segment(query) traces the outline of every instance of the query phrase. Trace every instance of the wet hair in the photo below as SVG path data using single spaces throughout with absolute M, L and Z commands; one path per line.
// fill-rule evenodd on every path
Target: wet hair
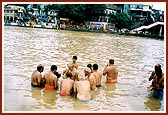
M 98 70 L 98 64 L 93 64 L 93 68 L 94 70 Z
M 87 67 L 89 67 L 91 70 L 92 64 L 88 64 Z
M 43 72 L 44 68 L 42 64 L 39 64 L 37 67 L 37 71 L 41 72 L 42 70 Z
M 71 72 L 67 72 L 66 75 L 68 79 L 68 77 L 71 78 L 72 77 L 72 73 Z
M 114 59 L 110 59 L 109 62 L 110 64 L 114 64 Z
M 74 57 L 71 59 L 76 59 L 77 61 L 77 56 L 73 56 Z
M 162 72 L 161 65 L 160 64 L 156 64 L 155 67 L 155 71 L 156 75 L 160 78 L 162 77 Z
M 56 65 L 52 65 L 51 67 L 51 71 L 57 70 L 57 66 Z
M 60 75 L 59 73 L 55 71 L 54 74 L 55 76 L 56 74 L 57 78 L 60 78 L 61 77 L 61 73 Z

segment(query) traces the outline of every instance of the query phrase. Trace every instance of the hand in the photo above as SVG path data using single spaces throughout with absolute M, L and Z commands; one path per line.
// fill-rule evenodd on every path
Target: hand
M 153 90 L 153 88 L 154 87 L 150 86 L 146 88 L 148 89 L 147 90 L 148 92 Z

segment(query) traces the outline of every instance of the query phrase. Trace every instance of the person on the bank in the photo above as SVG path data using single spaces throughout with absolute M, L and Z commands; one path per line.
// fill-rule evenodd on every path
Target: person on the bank
M 82 101 L 87 101 L 91 99 L 91 93 L 90 84 L 88 80 L 86 80 L 84 76 L 79 76 L 78 80 L 80 81 L 75 81 L 74 84 L 74 94 L 75 92 L 77 96 L 77 100 L 78 99 Z
M 90 83 L 90 89 L 93 91 L 97 89 L 96 86 L 96 80 L 94 76 L 91 72 L 91 69 L 87 67 L 88 68 L 84 69 L 85 76 L 88 80 Z
M 44 69 L 44 65 L 40 64 L 37 66 L 37 70 L 34 71 L 31 76 L 31 85 L 35 87 L 42 87 L 43 82 L 42 79 L 42 74 L 40 73 L 42 73 Z
M 164 73 L 162 72 L 161 65 L 160 64 L 156 64 L 155 67 L 155 69 L 151 74 L 149 78 L 149 82 L 150 81 L 152 80 L 152 84 L 149 86 L 147 90 L 150 91 L 152 91 L 153 96 L 157 98 L 162 99 L 163 97 L 163 95 L 164 91 L 163 93 L 164 85 Z
M 66 73 L 70 72 L 72 75 L 71 79 L 75 81 L 76 79 L 77 81 L 78 72 L 76 68 L 74 68 L 73 64 L 68 64 L 67 66 L 69 67 L 64 70 L 63 69 L 63 74 L 62 74 L 64 79 L 65 78 L 67 77 L 66 74 Z
M 45 73 L 43 77 L 44 81 L 45 79 L 46 84 L 45 85 L 45 89 L 52 90 L 59 88 L 58 87 L 58 79 L 56 75 L 54 74 L 57 70 L 57 66 L 56 65 L 52 65 L 49 72 Z
M 93 64 L 93 74 L 96 80 L 96 87 L 101 87 L 101 81 L 103 73 L 102 72 L 98 70 L 98 65 L 97 64 Z
M 72 95 L 74 83 L 74 80 L 71 79 L 72 75 L 69 71 L 68 73 L 66 73 L 67 78 L 66 79 L 62 79 L 60 85 L 60 96 L 70 96 L 71 93 Z
M 117 83 L 118 82 L 117 79 L 118 75 L 118 71 L 116 67 L 114 65 L 114 59 L 110 59 L 109 62 L 110 63 L 106 65 L 103 71 L 103 75 L 105 76 L 106 74 L 106 83 Z

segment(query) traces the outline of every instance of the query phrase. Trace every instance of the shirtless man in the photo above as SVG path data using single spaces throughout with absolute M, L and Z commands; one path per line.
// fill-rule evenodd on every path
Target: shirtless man
M 83 77 L 79 77 L 79 79 L 78 77 L 79 81 L 75 81 L 74 86 L 74 93 L 77 93 L 77 99 L 81 100 L 82 101 L 86 101 L 91 99 L 91 95 L 90 84 L 88 80 L 87 80 Z
M 93 74 L 96 80 L 96 87 L 101 87 L 101 81 L 103 73 L 102 72 L 98 70 L 98 65 L 97 64 L 93 64 Z
M 78 69 L 78 63 L 76 62 L 77 58 L 77 56 L 73 56 L 72 61 L 72 65 L 73 63 L 74 68 Z
M 37 70 L 34 71 L 31 76 L 31 85 L 35 87 L 41 87 L 42 79 L 41 71 L 42 73 L 44 69 L 44 66 L 41 64 L 40 63 L 37 67 Z
M 63 72 L 63 78 L 66 78 L 66 73 L 70 72 L 72 74 L 72 78 L 71 79 L 75 81 L 76 80 L 77 80 L 78 73 L 76 69 L 77 68 L 73 68 L 75 67 L 71 64 L 68 64 L 68 68 L 66 68 Z
M 61 83 L 60 84 L 60 95 L 63 96 L 69 96 L 70 95 L 72 90 L 73 90 L 74 80 L 71 79 L 72 75 L 69 71 L 66 75 L 68 77 L 66 79 L 62 79 Z
M 56 65 L 52 65 L 50 69 L 50 72 L 44 74 L 43 79 L 45 80 L 46 84 L 45 85 L 45 89 L 52 90 L 59 88 L 58 87 L 58 79 L 56 75 L 53 73 L 57 71 L 57 66 Z
M 91 72 L 91 69 L 87 67 L 84 71 L 85 75 L 85 76 L 88 80 L 90 82 L 90 86 L 91 90 L 96 90 L 97 89 L 96 86 L 96 80 L 94 76 Z
M 109 64 L 105 67 L 103 71 L 103 75 L 107 75 L 106 78 L 106 83 L 117 83 L 118 71 L 114 65 L 112 64 L 114 64 L 114 60 L 112 59 L 110 59 L 109 62 Z

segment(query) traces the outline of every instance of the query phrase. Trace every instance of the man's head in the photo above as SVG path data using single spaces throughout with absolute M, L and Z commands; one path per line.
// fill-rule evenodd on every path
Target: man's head
M 71 78 L 72 77 L 72 73 L 71 72 L 67 72 L 66 74 L 67 78 Z
M 109 64 L 114 64 L 114 59 L 110 59 L 109 62 Z
M 89 76 L 91 72 L 91 69 L 87 67 L 84 71 L 85 75 L 85 76 Z
M 93 64 L 93 70 L 98 70 L 98 65 L 97 64 Z
M 52 70 L 50 71 L 54 71 L 52 72 L 57 71 L 57 66 L 56 65 L 52 65 L 50 69 Z
M 37 71 L 41 72 L 39 73 L 43 72 L 44 68 L 44 65 L 40 64 L 37 66 Z
M 72 59 L 74 62 L 77 60 L 77 56 L 73 56 Z
M 91 69 L 92 68 L 92 64 L 89 63 L 87 66 L 88 67 Z
M 157 76 L 161 77 L 162 76 L 162 72 L 161 65 L 160 64 L 156 64 L 155 67 L 155 72 Z
M 54 75 L 56 75 L 58 79 L 59 78 L 61 77 L 61 73 L 60 75 L 57 71 L 54 71 Z

